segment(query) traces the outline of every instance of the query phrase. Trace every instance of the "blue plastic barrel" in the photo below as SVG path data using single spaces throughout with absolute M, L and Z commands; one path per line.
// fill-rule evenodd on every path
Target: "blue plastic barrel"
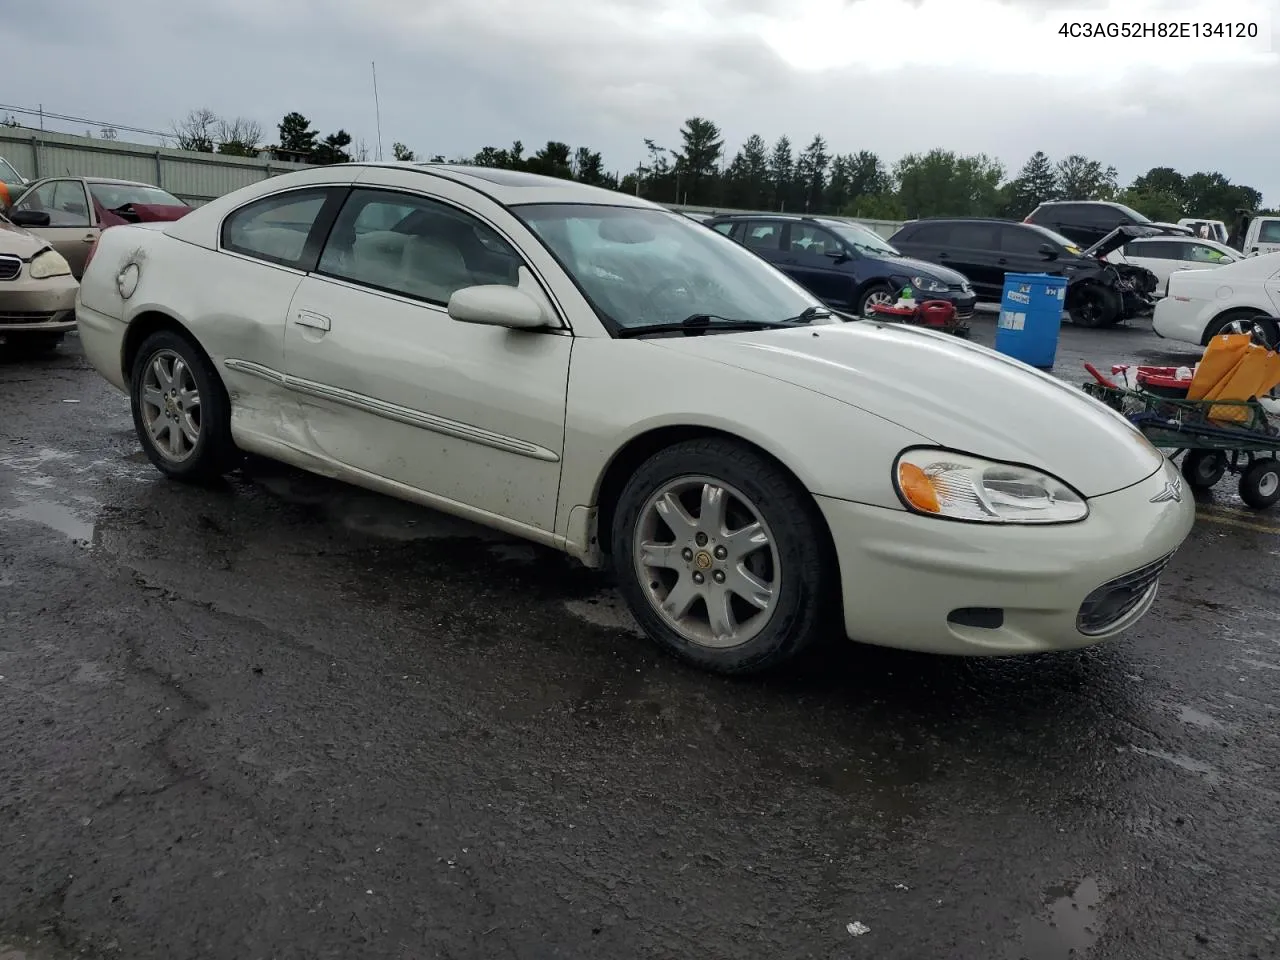
M 1006 273 L 994 346 L 997 351 L 1035 367 L 1043 369 L 1051 368 L 1055 360 L 1068 281 L 1065 277 L 1042 273 L 1034 274 Z

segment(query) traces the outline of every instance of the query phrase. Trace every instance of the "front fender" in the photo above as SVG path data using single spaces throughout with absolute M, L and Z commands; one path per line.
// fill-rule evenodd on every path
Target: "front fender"
M 563 472 L 558 515 L 562 528 L 575 508 L 592 508 L 598 503 L 602 480 L 615 455 L 637 437 L 664 427 L 700 427 L 736 436 L 759 447 L 787 467 L 811 493 L 893 509 L 902 509 L 891 480 L 892 461 L 904 447 L 930 440 L 884 418 L 801 387 L 693 355 L 657 348 L 652 342 L 593 339 L 575 341 L 569 377 Z

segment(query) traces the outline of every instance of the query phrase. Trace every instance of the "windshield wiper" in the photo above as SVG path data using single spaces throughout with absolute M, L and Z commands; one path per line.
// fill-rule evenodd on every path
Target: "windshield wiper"
M 828 307 L 815 305 L 808 308 L 795 316 L 786 319 L 781 323 L 807 323 L 821 316 L 829 316 L 833 315 L 833 311 Z
M 789 321 L 780 321 L 732 319 L 709 314 L 693 314 L 681 321 L 672 323 L 657 323 L 621 328 L 616 335 L 619 338 L 637 337 L 653 333 L 681 331 L 688 335 L 697 335 L 707 331 L 742 330 L 773 328 L 788 328 L 794 325 Z

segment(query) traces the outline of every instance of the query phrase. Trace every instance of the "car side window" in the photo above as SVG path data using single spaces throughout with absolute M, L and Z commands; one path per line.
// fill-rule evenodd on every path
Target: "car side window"
M 733 221 L 725 222 L 714 225 L 713 229 L 726 235 L 729 235 L 735 225 Z
M 1203 244 L 1191 244 L 1181 245 L 1189 248 L 1181 258 L 1187 261 L 1205 263 L 1218 263 L 1228 256 L 1218 250 Z
M 951 227 L 946 224 L 924 224 L 915 228 L 913 232 L 906 237 L 906 242 L 914 244 L 923 244 L 941 246 L 947 246 L 951 244 Z
M 982 223 L 956 223 L 951 226 L 950 247 L 975 250 L 995 250 L 997 242 L 996 235 L 996 229 L 994 225 Z
M 328 197 L 329 187 L 291 191 L 255 200 L 233 212 L 224 221 L 221 232 L 221 246 L 225 249 L 251 257 L 295 268 L 301 268 L 307 240 Z
M 445 306 L 454 292 L 467 286 L 495 284 L 517 286 L 522 259 L 513 247 L 493 229 L 473 217 L 439 201 L 394 192 L 369 188 L 353 190 L 339 213 L 319 261 L 316 273 Z
M 822 228 L 809 224 L 793 224 L 790 232 L 789 245 L 790 252 L 812 255 L 823 255 L 841 250 L 841 245 L 835 236 Z
M 1267 220 L 1262 223 L 1259 230 L 1258 242 L 1265 243 L 1280 243 L 1280 219 L 1275 220 Z
M 30 191 L 13 207 L 17 210 L 41 211 L 49 213 L 50 227 L 89 227 L 92 222 L 89 212 L 88 202 L 83 185 L 80 181 L 61 179 L 48 181 Z
M 1015 226 L 1000 227 L 999 234 L 1000 251 L 1012 254 L 1038 256 L 1040 246 L 1049 242 L 1048 238 L 1034 230 Z
M 1136 241 L 1125 246 L 1125 254 L 1129 256 L 1167 260 L 1180 260 L 1187 259 L 1184 255 L 1185 244 L 1172 242 L 1164 242 Z
M 782 224 L 777 222 L 757 221 L 750 221 L 747 225 L 744 238 L 744 244 L 750 248 L 760 250 L 780 250 L 781 244 Z

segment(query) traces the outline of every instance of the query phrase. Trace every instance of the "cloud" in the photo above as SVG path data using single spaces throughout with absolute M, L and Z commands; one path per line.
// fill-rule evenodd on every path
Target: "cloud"
M 1078 151 L 1116 166 L 1126 180 L 1156 165 L 1220 171 L 1280 202 L 1280 172 L 1271 161 L 1280 133 L 1269 125 L 1280 77 L 1264 0 L 1071 0 L 1068 13 L 1058 0 L 809 0 L 802 7 L 783 0 L 391 0 L 208 0 L 197 5 L 164 0 L 117 0 L 109 6 L 73 0 L 47 0 L 6 11 L 6 102 L 160 130 L 195 106 L 258 119 L 271 134 L 283 113 L 298 109 L 326 133 L 341 127 L 372 144 L 376 131 L 369 63 L 376 60 L 385 146 L 398 139 L 421 152 L 456 156 L 519 139 L 532 151 L 550 138 L 602 150 L 609 169 L 630 170 L 644 156 L 643 137 L 677 148 L 679 126 L 692 115 L 719 122 L 731 152 L 753 131 L 772 141 L 784 133 L 799 147 L 820 132 L 834 151 L 873 150 L 888 160 L 933 146 L 997 155 L 1014 171 L 1037 148 L 1059 157 Z M 1261 35 L 1254 41 L 1083 40 L 1056 36 L 1064 16 L 1094 19 L 1258 19 Z

